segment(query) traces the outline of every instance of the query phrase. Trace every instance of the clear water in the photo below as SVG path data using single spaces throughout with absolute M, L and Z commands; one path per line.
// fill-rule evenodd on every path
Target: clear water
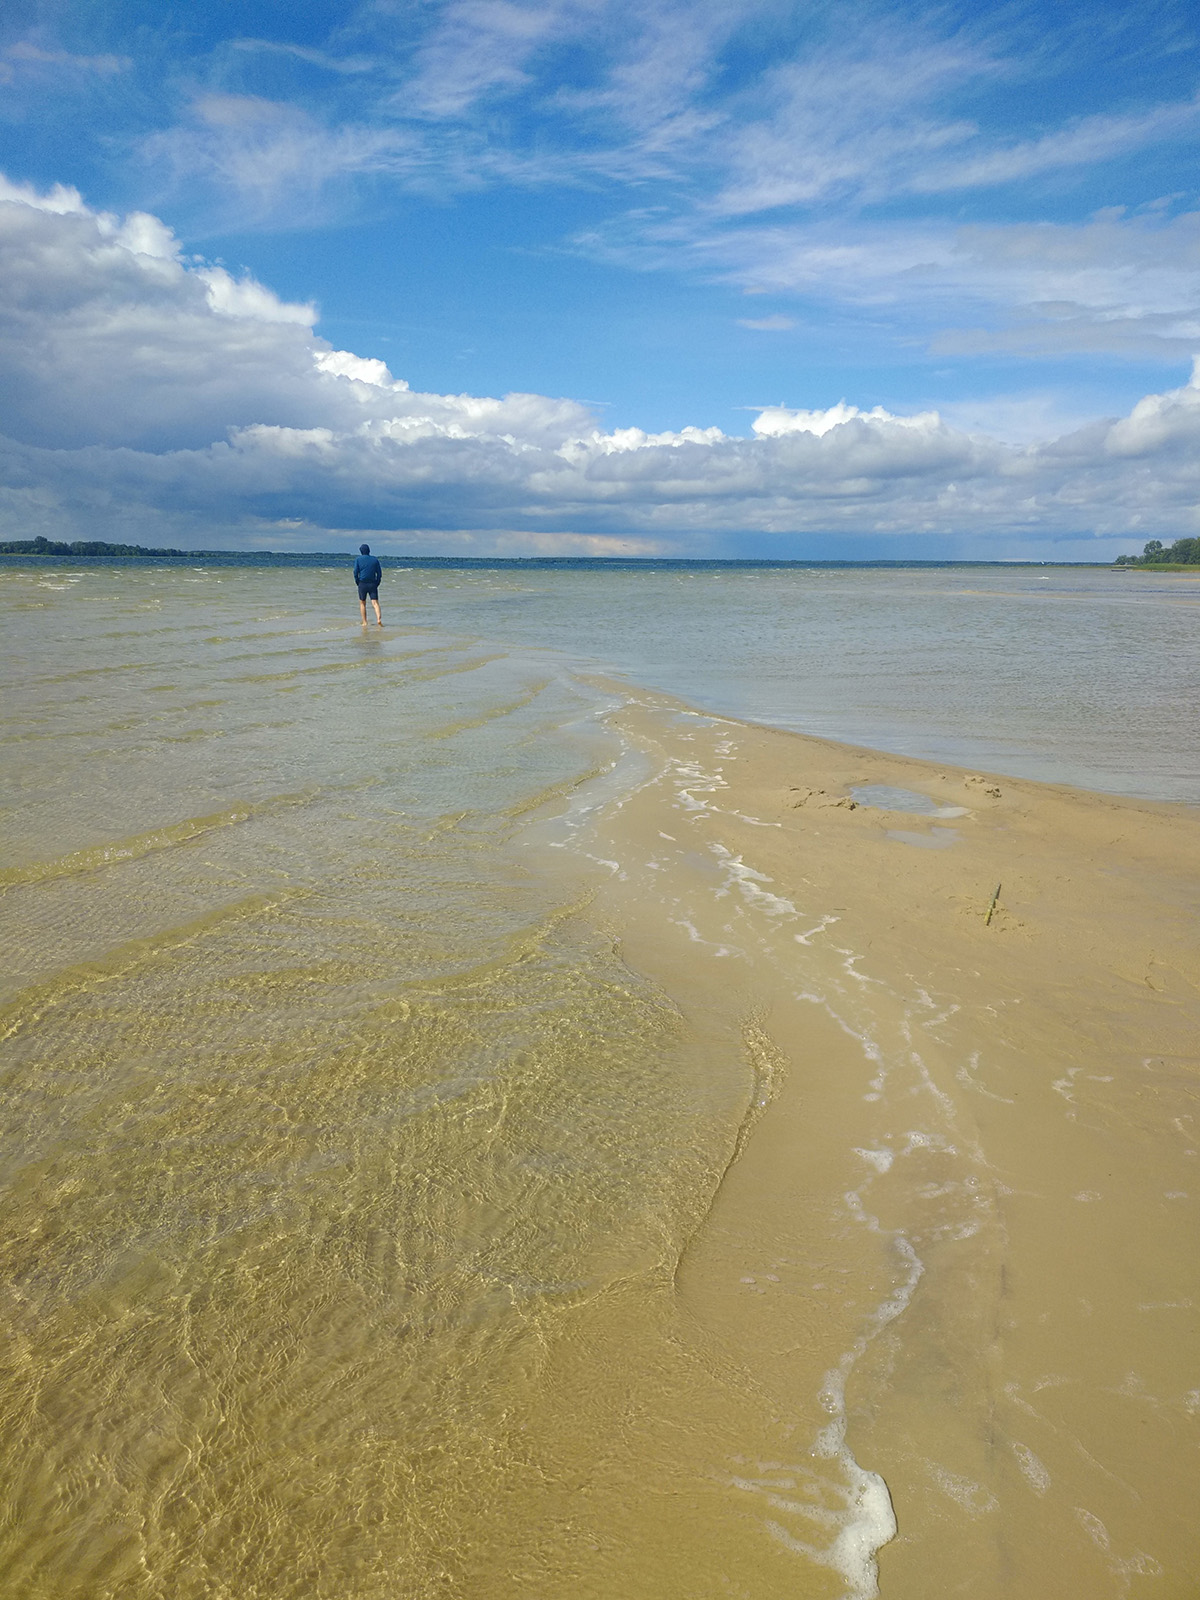
M 737 1040 L 698 1037 L 670 999 L 624 967 L 610 939 L 586 920 L 587 865 L 529 846 L 529 825 L 616 759 L 595 718 L 607 699 L 571 677 L 552 656 L 400 625 L 365 635 L 342 620 L 345 585 L 311 572 L 274 575 L 269 586 L 224 573 L 104 570 L 77 577 L 2 575 L 0 593 L 11 672 L 1 721 L 0 808 L 7 848 L 0 874 L 0 1159 L 3 1326 L 9 1354 L 0 1373 L 0 1594 L 32 1600 L 131 1595 L 271 1597 L 520 1595 L 583 1442 L 560 1425 L 553 1370 L 598 1341 L 597 1296 L 653 1345 L 653 1307 L 728 1160 L 749 1092 Z
M 708 708 L 826 737 L 986 770 L 1160 799 L 1200 802 L 1200 582 L 1094 569 L 831 569 L 782 567 L 604 569 L 582 565 L 556 570 L 392 570 L 387 581 L 392 613 L 427 626 L 450 627 L 511 645 L 549 649 L 602 670 L 617 670 Z
M 851 787 L 850 795 L 858 804 L 873 808 L 931 816 L 938 816 L 942 810 L 931 798 L 916 791 L 890 785 L 859 785 Z
M 389 560 L 384 591 L 390 623 L 444 630 L 510 649 L 554 652 L 571 665 L 621 673 L 717 711 L 875 748 L 1099 790 L 1196 803 L 1200 793 L 1200 580 L 1128 569 L 954 567 L 849 568 L 665 562 L 425 563 L 412 566 Z M 0 581 L 34 607 L 80 583 L 93 592 L 164 595 L 203 577 L 206 593 L 238 591 L 243 605 L 269 598 L 330 618 L 357 609 L 346 574 L 334 567 L 210 565 L 191 573 L 173 567 L 96 565 L 53 572 L 4 563 Z

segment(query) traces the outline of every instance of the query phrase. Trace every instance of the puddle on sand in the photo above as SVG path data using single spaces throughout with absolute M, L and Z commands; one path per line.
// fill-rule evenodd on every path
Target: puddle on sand
M 850 792 L 853 798 L 860 806 L 944 818 L 948 818 L 966 815 L 968 808 L 959 806 L 940 806 L 931 798 L 919 792 L 896 786 L 871 784 L 852 786 Z

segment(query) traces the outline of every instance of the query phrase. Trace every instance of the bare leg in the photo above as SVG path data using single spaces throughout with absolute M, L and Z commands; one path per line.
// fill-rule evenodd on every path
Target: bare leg
M 360 599 L 360 607 L 362 622 L 364 629 L 367 625 L 366 604 L 365 600 Z
M 382 627 L 382 622 L 380 606 L 379 602 L 377 598 L 372 597 L 372 602 L 378 626 Z M 363 607 L 364 616 L 363 614 L 364 626 L 366 623 L 365 606 Z

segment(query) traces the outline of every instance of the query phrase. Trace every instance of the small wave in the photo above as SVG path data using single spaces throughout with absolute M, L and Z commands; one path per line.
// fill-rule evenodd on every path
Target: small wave
M 228 809 L 202 816 L 189 818 L 135 835 L 79 850 L 58 858 L 0 870 L 0 892 L 8 889 L 101 870 L 186 844 L 216 830 L 239 825 L 255 817 L 291 807 L 309 804 L 319 791 L 310 791 L 276 796 L 266 801 L 234 803 Z

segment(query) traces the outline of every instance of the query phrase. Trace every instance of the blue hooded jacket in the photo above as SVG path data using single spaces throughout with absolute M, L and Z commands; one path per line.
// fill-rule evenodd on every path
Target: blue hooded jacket
M 369 555 L 359 555 L 356 559 L 354 569 L 354 579 L 357 584 L 378 585 L 382 577 L 381 565 L 377 557 Z

